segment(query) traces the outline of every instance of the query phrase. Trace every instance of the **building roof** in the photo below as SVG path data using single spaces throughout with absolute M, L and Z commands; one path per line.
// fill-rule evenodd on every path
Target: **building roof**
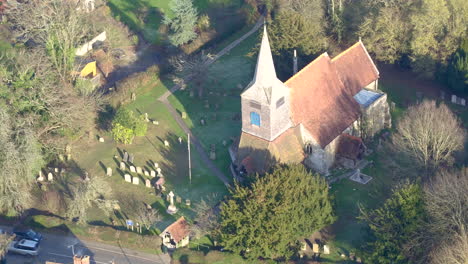
M 302 123 L 323 149 L 354 122 L 360 116 L 360 109 L 359 105 L 354 99 L 350 91 L 346 89 L 338 75 L 335 67 L 327 53 L 324 53 L 284 83 L 291 88 L 291 108 L 292 118 L 295 125 Z
M 368 107 L 370 105 L 383 95 L 382 93 L 379 93 L 372 91 L 364 89 L 363 89 L 353 96 L 356 101 L 362 106 L 364 107 Z
M 298 136 L 297 128 L 289 128 L 273 141 L 269 141 L 244 132 L 242 132 L 239 143 L 237 158 L 238 165 L 242 165 L 249 174 L 254 172 L 263 173 L 267 171 L 271 166 L 277 163 L 301 163 L 305 157 L 300 139 Z
M 167 227 L 161 234 L 169 233 L 176 244 L 177 243 L 181 241 L 181 240 L 188 236 L 190 232 L 188 223 L 186 221 L 184 217 L 182 216 L 176 221 Z
M 365 47 L 361 41 L 358 42 L 332 59 L 332 61 L 335 65 L 339 75 L 346 89 L 350 89 L 353 95 L 359 92 L 363 88 L 375 80 L 379 78 L 379 72 L 368 53 Z

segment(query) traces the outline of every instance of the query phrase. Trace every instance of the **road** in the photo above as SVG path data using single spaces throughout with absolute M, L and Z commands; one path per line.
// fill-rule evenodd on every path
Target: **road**
M 65 236 L 43 233 L 44 238 L 41 242 L 40 247 L 40 255 L 36 257 L 26 257 L 19 255 L 9 253 L 7 256 L 7 264 L 43 263 L 49 261 L 68 264 L 73 262 L 73 252 L 78 255 L 90 255 L 91 263 L 102 264 L 108 264 L 113 261 L 117 264 L 170 264 L 170 256 L 167 254 L 155 255 L 144 253 L 129 249 L 125 249 L 120 247 L 99 243 L 81 240 L 72 236 Z M 0 227 L 2 229 L 8 230 L 10 228 Z M 72 248 L 70 245 L 74 245 Z

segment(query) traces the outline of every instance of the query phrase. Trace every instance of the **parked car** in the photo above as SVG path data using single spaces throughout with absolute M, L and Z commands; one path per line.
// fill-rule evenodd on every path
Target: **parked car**
M 8 252 L 15 253 L 28 256 L 37 256 L 39 253 L 39 242 L 25 239 L 21 239 L 21 240 L 11 242 L 8 248 Z
M 40 233 L 36 232 L 31 229 L 26 229 L 28 230 L 14 230 L 14 233 L 17 237 L 38 242 L 39 242 L 42 240 L 42 236 Z

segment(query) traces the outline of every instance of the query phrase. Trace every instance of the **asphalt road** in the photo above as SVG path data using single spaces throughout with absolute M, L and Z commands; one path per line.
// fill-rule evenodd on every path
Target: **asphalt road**
M 44 237 L 40 244 L 40 254 L 36 257 L 29 257 L 8 253 L 7 256 L 7 264 L 24 264 L 29 263 L 34 264 L 49 261 L 66 264 L 73 263 L 73 252 L 77 255 L 90 255 L 91 263 L 104 264 L 108 264 L 113 262 L 116 264 L 170 264 L 170 256 L 167 254 L 155 255 L 144 253 L 129 249 L 93 242 L 81 240 L 72 236 L 64 236 L 49 234 L 43 234 Z M 8 230 L 8 228 L 0 227 L 0 228 Z

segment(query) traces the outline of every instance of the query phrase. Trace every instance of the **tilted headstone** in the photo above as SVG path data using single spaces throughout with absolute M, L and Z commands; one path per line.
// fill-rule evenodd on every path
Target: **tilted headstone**
M 126 164 L 124 162 L 120 162 L 120 168 L 121 170 L 125 170 L 126 168 Z
M 49 171 L 47 178 L 48 181 L 53 181 L 53 174 L 50 172 Z
M 156 172 L 153 170 L 152 169 L 150 173 L 151 177 L 155 177 L 156 176 Z
M 457 96 L 456 95 L 452 95 L 451 100 L 452 103 L 456 103 L 457 99 Z
M 132 182 L 131 175 L 129 174 L 125 174 L 124 178 L 125 176 L 125 181 L 128 182 Z
M 130 166 L 130 171 L 132 172 L 136 172 L 136 170 L 134 166 Z
M 112 176 L 112 168 L 108 167 L 107 168 L 106 175 L 108 176 Z
M 164 140 L 164 143 L 165 147 L 169 147 L 170 145 L 168 141 L 166 140 Z
M 123 157 L 123 161 L 126 162 L 128 162 L 128 158 L 129 158 L 128 152 L 125 152 Z
M 323 249 L 324 254 L 328 254 L 326 255 L 330 254 L 330 247 L 328 245 L 324 245 L 323 248 Z
M 145 186 L 149 188 L 151 188 L 151 181 L 148 179 L 146 179 L 145 182 Z
M 140 167 L 136 167 L 136 171 L 138 174 L 142 174 L 142 168 Z
M 132 180 L 132 183 L 136 185 L 139 185 L 139 177 L 138 176 L 134 176 Z

